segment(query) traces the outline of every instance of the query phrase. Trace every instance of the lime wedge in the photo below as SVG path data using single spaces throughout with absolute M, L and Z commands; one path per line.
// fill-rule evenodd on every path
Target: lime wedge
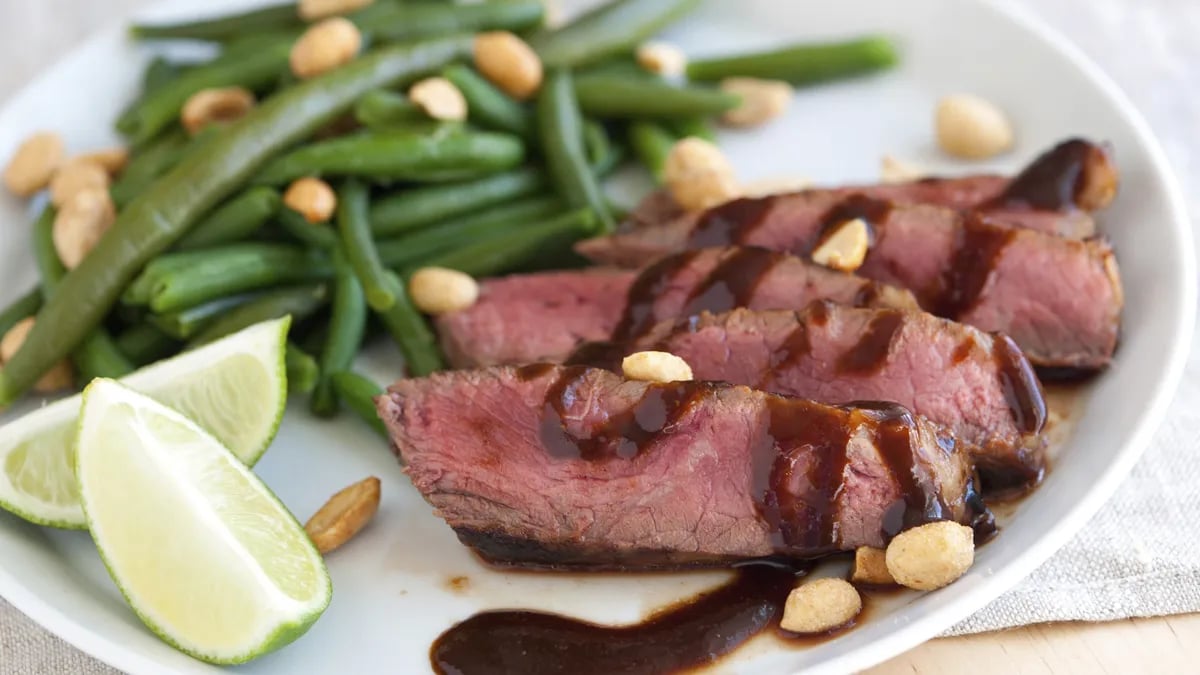
M 248 466 L 256 463 L 276 434 L 286 402 L 285 340 L 291 319 L 285 318 L 257 324 L 206 346 L 151 365 L 127 376 L 122 383 L 178 410 L 214 435 Z M 72 441 L 82 399 L 78 395 L 55 402 L 0 428 L 0 507 L 36 524 L 64 528 L 81 529 L 87 526 L 79 502 L 73 467 Z
M 178 412 L 110 379 L 96 379 L 84 390 L 76 447 L 76 472 L 88 527 L 112 578 L 142 621 L 162 639 L 195 658 L 218 664 L 243 663 L 292 642 L 314 623 L 331 601 L 331 585 L 323 560 L 297 521 L 258 478 L 211 434 Z

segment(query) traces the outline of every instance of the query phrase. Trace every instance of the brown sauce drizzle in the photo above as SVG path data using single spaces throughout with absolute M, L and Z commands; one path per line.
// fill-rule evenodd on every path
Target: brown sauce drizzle
M 885 540 L 889 540 L 902 531 L 931 521 L 949 519 L 952 515 L 947 505 L 942 499 L 927 468 L 917 463 L 912 449 L 917 441 L 915 421 L 908 410 L 897 404 L 889 402 L 854 402 L 855 407 L 871 410 L 877 417 L 874 432 L 874 443 L 890 472 L 900 487 L 901 497 L 885 511 L 882 526 Z
M 1017 235 L 1017 230 L 991 223 L 972 213 L 963 218 L 956 250 L 950 265 L 939 281 L 938 287 L 926 295 L 931 296 L 926 304 L 934 314 L 951 319 L 959 319 L 974 308 L 984 292 L 993 275 L 1001 254 Z
M 1096 146 L 1082 139 L 1068 139 L 1044 153 L 1014 178 L 1000 195 L 980 206 L 981 209 L 998 208 L 1062 211 L 1077 209 L 1077 197 L 1085 187 L 1088 163 Z
M 679 316 L 692 316 L 704 311 L 719 313 L 749 305 L 759 285 L 768 273 L 788 256 L 779 252 L 750 247 L 740 247 L 724 257 L 702 283 L 693 290 L 683 309 L 679 312 Z
M 958 365 L 969 359 L 971 352 L 976 348 L 977 344 L 973 336 L 969 335 L 958 343 L 952 353 L 951 361 L 952 365 Z
M 691 249 L 732 245 L 744 243 L 752 233 L 762 225 L 775 203 L 775 196 L 758 198 L 741 198 L 730 201 L 705 211 L 697 220 L 690 236 L 687 247 Z
M 875 240 L 876 228 L 886 220 L 892 209 L 891 202 L 870 197 L 860 193 L 854 193 L 841 200 L 829 209 L 821 218 L 820 234 L 809 249 L 810 251 L 816 249 L 844 223 L 857 219 L 863 220 L 867 225 L 869 243 L 873 244 Z
M 873 317 L 856 344 L 838 358 L 836 366 L 838 374 L 853 374 L 860 375 L 878 373 L 886 364 L 892 342 L 904 322 L 904 315 L 897 311 L 882 311 Z
M 1005 334 L 993 334 L 993 356 L 1000 373 L 1002 387 L 1018 428 L 1026 433 L 1039 433 L 1046 423 L 1047 411 L 1041 386 L 1030 364 L 1014 341 Z
M 690 264 L 699 255 L 699 251 L 686 251 L 662 259 L 642 271 L 630 288 L 624 315 L 614 331 L 613 339 L 618 341 L 631 339 L 641 335 L 655 324 L 654 306 L 657 299 L 668 287 L 676 275 Z

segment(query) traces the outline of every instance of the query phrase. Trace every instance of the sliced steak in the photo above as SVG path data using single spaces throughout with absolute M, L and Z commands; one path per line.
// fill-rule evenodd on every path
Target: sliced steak
M 592 270 L 519 275 L 483 281 L 479 300 L 469 309 L 439 317 L 436 327 L 449 362 L 458 367 L 561 361 L 582 342 L 632 337 L 661 321 L 708 311 L 718 312 L 740 307 L 760 309 L 800 309 L 815 299 L 830 299 L 845 305 L 914 308 L 917 302 L 909 292 L 815 265 L 786 254 L 760 249 L 728 247 L 715 249 L 690 251 L 664 258 L 639 272 Z
M 687 382 L 661 384 L 629 381 L 602 369 L 540 365 L 448 372 L 397 382 L 377 404 L 412 483 L 465 543 L 493 562 L 554 568 L 645 569 L 719 565 L 772 555 L 807 558 L 864 546 L 882 547 L 900 530 L 943 518 L 986 527 L 991 518 L 974 492 L 969 461 L 928 422 L 893 404 L 834 407 L 721 383 Z
M 579 250 L 596 261 L 619 264 L 640 264 L 672 251 L 731 244 L 763 247 L 807 257 L 830 227 L 858 217 L 871 224 L 875 241 L 857 274 L 913 290 L 925 310 L 987 330 L 1008 333 L 1036 365 L 1087 370 L 1107 366 L 1116 344 L 1122 295 L 1117 266 L 1109 244 L 1100 240 L 1070 240 L 1027 229 L 1009 228 L 972 215 L 929 205 L 904 206 L 854 195 L 830 206 L 801 200 L 773 198 L 737 200 L 705 212 L 702 216 L 579 243 Z
M 1044 467 L 1044 443 L 1039 435 L 1047 415 L 1041 389 L 1031 366 L 1011 340 L 917 311 L 852 308 L 819 301 L 802 311 L 735 311 L 660 324 L 642 337 L 625 343 L 592 343 L 577 350 L 567 363 L 608 368 L 619 372 L 622 357 L 640 350 L 668 351 L 688 361 L 697 380 L 719 380 L 831 404 L 857 400 L 894 401 L 944 427 L 961 442 L 968 444 L 988 488 L 1006 488 L 1037 483 Z

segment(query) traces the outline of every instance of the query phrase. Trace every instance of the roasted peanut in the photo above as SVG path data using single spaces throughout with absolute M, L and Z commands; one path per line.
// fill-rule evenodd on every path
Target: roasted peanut
M 466 120 L 468 112 L 468 104 L 462 92 L 450 81 L 441 77 L 431 77 L 416 83 L 409 89 L 408 98 L 426 113 L 430 118 L 446 121 L 461 121 Z
M 925 177 L 925 172 L 915 165 L 897 158 L 891 155 L 884 155 L 881 159 L 881 178 L 882 182 L 891 184 L 912 182 Z
M 797 633 L 808 634 L 825 632 L 848 624 L 858 615 L 862 608 L 861 598 L 857 590 L 847 581 L 837 578 L 823 578 L 807 582 L 793 589 L 788 595 L 780 625 L 785 630 Z
M 746 127 L 761 125 L 783 114 L 793 98 L 794 89 L 788 82 L 744 77 L 727 78 L 721 82 L 721 89 L 728 93 L 740 96 L 742 100 L 739 106 L 726 112 L 721 118 L 722 122 L 731 126 Z
M 342 15 L 349 13 L 373 4 L 374 0 L 299 0 L 297 7 L 300 18 L 309 22 L 333 16 Z
M 693 379 L 692 370 L 685 360 L 678 356 L 668 352 L 656 351 L 640 351 L 625 357 L 622 362 L 622 372 L 627 379 L 644 381 L 657 382 L 689 381 Z
M 687 62 L 686 54 L 679 47 L 665 42 L 652 41 L 641 44 L 636 51 L 636 58 L 639 65 L 647 71 L 667 77 L 679 77 L 685 73 Z
M 972 529 L 951 521 L 939 521 L 930 523 L 902 532 L 891 540 L 887 548 L 885 557 L 887 570 L 899 585 L 918 590 L 935 590 L 951 583 L 963 575 L 974 562 L 974 534 Z
M 886 563 L 886 553 L 884 549 L 880 549 L 868 547 L 859 547 L 856 551 L 850 579 L 852 582 L 875 585 L 892 585 L 896 582 L 888 571 Z
M 754 198 L 763 197 L 778 194 L 802 191 L 810 187 L 812 183 L 809 179 L 802 177 L 773 177 L 743 183 L 740 188 L 740 196 Z
M 64 163 L 54 174 L 50 182 L 50 193 L 51 201 L 57 206 L 61 207 L 76 194 L 82 191 L 96 189 L 107 190 L 111 181 L 108 172 L 97 163 L 80 158 L 75 158 Z
M 540 88 L 543 78 L 543 66 L 536 52 L 522 39 L 510 32 L 504 31 L 495 31 L 478 34 L 475 38 L 473 46 L 474 63 L 482 75 L 502 90 L 515 98 L 523 100 L 531 97 Z
M 961 94 L 943 97 L 938 103 L 935 115 L 935 130 L 938 144 L 944 151 L 953 156 L 966 159 L 986 159 L 1011 149 L 1014 143 L 1014 134 L 1012 126 L 1003 111 L 990 101 L 974 95 Z
M 115 209 L 107 188 L 91 188 L 75 193 L 59 210 L 55 217 L 52 227 L 52 240 L 59 258 L 67 269 L 72 269 L 79 265 L 94 248 L 116 219 Z
M 211 124 L 226 124 L 239 120 L 255 106 L 255 95 L 244 87 L 230 87 L 204 89 L 197 92 L 187 99 L 181 111 L 181 124 L 190 134 L 195 135 Z
M 306 79 L 326 73 L 354 60 L 362 46 L 362 36 L 355 24 L 343 17 L 333 17 L 321 21 L 309 27 L 300 37 L 292 47 L 289 58 L 291 72 L 299 78 Z
M 856 218 L 841 224 L 812 251 L 812 260 L 820 265 L 842 271 L 851 272 L 857 270 L 863 263 L 870 247 L 870 232 L 868 224 L 864 220 Z
M 60 136 L 50 132 L 40 132 L 32 135 L 20 144 L 5 168 L 3 177 L 6 186 L 13 193 L 22 197 L 28 197 L 43 189 L 50 183 L 52 175 L 63 160 L 65 151 L 64 144 Z
M 372 476 L 343 489 L 331 497 L 309 520 L 305 526 L 305 531 L 321 553 L 326 554 L 340 547 L 363 529 L 376 513 L 380 502 L 381 486 L 379 479 Z
M 332 187 L 321 179 L 312 177 L 305 177 L 293 181 L 283 195 L 283 203 L 289 208 L 299 213 L 310 223 L 321 223 L 329 220 L 333 215 L 337 206 L 337 199 L 336 194 Z
M 689 211 L 699 211 L 733 199 L 739 195 L 739 188 L 732 166 L 718 148 L 710 142 L 694 137 L 679 140 L 672 148 L 664 164 L 664 180 L 671 194 L 680 206 Z
M 72 367 L 69 361 L 63 360 L 42 376 L 34 385 L 33 389 L 40 393 L 47 393 L 71 388 L 74 383 L 74 376 Z M 28 317 L 13 325 L 11 329 L 0 338 L 0 365 L 13 357 L 23 344 L 28 334 L 33 328 L 35 321 L 34 317 Z
M 438 267 L 425 267 L 419 269 L 410 277 L 408 290 L 414 305 L 423 312 L 434 316 L 464 310 L 472 306 L 479 297 L 479 284 L 470 276 L 460 271 Z
M 113 147 L 107 149 L 90 152 L 77 156 L 78 160 L 95 163 L 100 166 L 112 177 L 119 175 L 129 161 L 129 152 L 126 148 L 118 147 Z

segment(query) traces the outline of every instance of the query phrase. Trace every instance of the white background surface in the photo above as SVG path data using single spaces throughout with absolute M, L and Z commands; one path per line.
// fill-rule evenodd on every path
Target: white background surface
M 1009 619 L 1028 620 L 1030 610 L 1077 609 L 1092 618 L 1124 616 L 1138 612 L 1200 610 L 1200 567 L 1194 554 L 1197 529 L 1194 517 L 1200 498 L 1194 458 L 1200 435 L 1200 366 L 1194 353 L 1188 374 L 1169 421 L 1125 487 L 1089 528 L 1017 591 L 1005 597 L 978 618 L 974 627 L 999 625 Z M 1200 83 L 1200 2 L 1173 0 L 1023 0 L 1025 4 L 1071 38 L 1118 81 L 1150 121 L 1168 151 L 1195 212 L 1200 179 Z M 0 100 L 4 99 L 88 33 L 148 3 L 142 0 L 0 0 Z M 57 641 L 0 600 L 0 673 L 107 671 Z M 1133 596 L 1146 598 L 1147 589 L 1163 589 L 1162 597 L 1135 607 L 1129 600 L 1133 588 Z M 1173 508 L 1147 510 L 1164 502 Z M 1036 618 L 1066 618 L 1047 614 Z

